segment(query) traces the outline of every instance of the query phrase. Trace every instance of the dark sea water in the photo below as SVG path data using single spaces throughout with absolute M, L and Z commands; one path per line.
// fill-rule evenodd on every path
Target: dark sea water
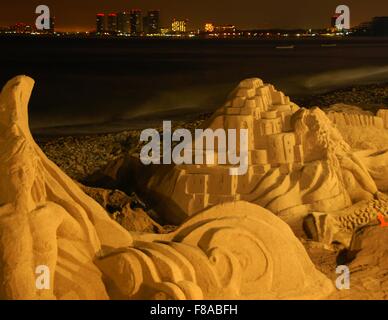
M 290 40 L 286 42 L 251 40 L 162 40 L 140 39 L 114 39 L 0 38 L 0 86 L 4 85 L 7 80 L 18 74 L 29 75 L 37 81 L 30 104 L 31 127 L 35 133 L 52 134 L 104 132 L 158 125 L 163 120 L 185 119 L 202 112 L 210 112 L 221 106 L 228 93 L 244 78 L 257 77 L 274 84 L 277 88 L 292 96 L 307 95 L 355 85 L 388 81 L 388 39 L 313 40 Z M 275 47 L 294 44 L 295 49 L 279 49 Z M 321 46 L 328 43 L 337 43 L 333 47 Z

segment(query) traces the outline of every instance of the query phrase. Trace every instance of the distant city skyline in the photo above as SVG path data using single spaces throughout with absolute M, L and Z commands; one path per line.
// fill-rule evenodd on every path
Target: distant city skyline
M 161 26 L 171 27 L 171 21 L 175 18 L 189 20 L 189 29 L 202 29 L 207 21 L 216 24 L 234 24 L 241 29 L 296 28 L 325 28 L 330 26 L 330 19 L 338 5 L 345 4 L 351 8 L 351 25 L 354 26 L 369 20 L 375 16 L 388 15 L 388 0 L 371 0 L 366 3 L 355 0 L 340 1 L 336 0 L 322 0 L 318 1 L 300 0 L 289 1 L 281 3 L 277 1 L 239 0 L 226 0 L 217 3 L 201 0 L 186 2 L 175 0 L 157 0 L 141 1 L 115 0 L 105 1 L 85 0 L 81 1 L 69 0 L 65 2 L 57 0 L 38 1 L 34 0 L 25 0 L 18 2 L 1 1 L 0 6 L 0 26 L 6 26 L 21 22 L 33 24 L 36 17 L 34 13 L 36 7 L 40 4 L 45 4 L 49 6 L 56 18 L 56 31 L 91 31 L 96 29 L 96 13 L 101 12 L 105 13 L 125 11 L 133 9 L 140 9 L 145 13 L 150 10 L 160 10 L 161 19 Z

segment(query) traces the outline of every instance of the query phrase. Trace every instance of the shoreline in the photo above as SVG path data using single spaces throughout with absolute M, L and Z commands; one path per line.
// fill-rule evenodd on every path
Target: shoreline
M 309 95 L 296 97 L 291 97 L 292 101 L 302 107 L 310 108 L 316 106 L 323 108 L 331 107 L 331 105 L 339 103 L 351 105 L 359 107 L 366 111 L 370 111 L 376 113 L 379 109 L 388 107 L 388 82 L 383 83 L 360 85 L 337 89 L 326 93 Z
M 73 179 L 82 183 L 86 181 L 89 177 L 103 169 L 111 162 L 131 154 L 138 152 L 140 144 L 140 134 L 143 129 L 133 129 L 129 128 L 123 131 L 88 134 L 35 135 L 34 137 L 39 145 L 49 158 L 53 161 L 68 175 Z M 358 86 L 341 89 L 322 94 L 299 97 L 291 97 L 291 100 L 300 106 L 309 108 L 317 106 L 324 110 L 335 104 L 350 105 L 360 107 L 364 110 L 375 114 L 378 109 L 388 108 L 388 83 Z M 183 128 L 192 130 L 200 126 L 204 121 L 210 117 L 213 113 L 199 113 L 194 120 L 177 120 L 173 122 L 173 128 Z M 162 131 L 162 121 L 160 118 L 160 125 L 155 127 L 158 131 Z
M 32 39 L 53 40 L 58 41 L 65 40 L 81 40 L 114 41 L 131 41 L 135 42 L 144 41 L 153 41 L 157 42 L 166 41 L 178 41 L 182 42 L 205 41 L 221 42 L 232 41 L 238 42 L 239 41 L 254 41 L 266 43 L 267 42 L 280 42 L 278 43 L 291 42 L 308 43 L 321 41 L 329 43 L 347 43 L 351 42 L 358 43 L 379 43 L 388 39 L 388 36 L 374 36 L 370 35 L 366 36 L 360 35 L 336 36 L 317 35 L 313 37 L 309 36 L 299 36 L 292 34 L 288 35 L 287 37 L 274 35 L 266 36 L 244 36 L 224 37 L 192 36 L 136 36 L 121 36 L 117 35 L 103 36 L 96 35 L 92 33 L 81 32 L 72 34 L 68 31 L 61 30 L 56 34 L 34 34 L 22 33 L 18 34 L 0 32 L 0 38 L 5 40 Z M 254 32 L 259 30 L 240 30 L 240 32 Z
M 327 108 L 334 104 L 341 103 L 360 107 L 364 110 L 376 113 L 379 109 L 388 107 L 388 82 L 378 84 L 372 84 L 352 86 L 333 90 L 320 94 L 302 95 L 290 96 L 291 100 L 301 107 L 308 108 L 316 106 L 323 108 Z M 163 119 L 152 120 L 150 115 L 150 119 L 146 118 L 139 121 L 144 125 L 131 125 L 137 120 L 128 120 L 128 127 L 120 130 L 100 132 L 81 132 L 49 134 L 45 134 L 39 133 L 45 130 L 50 131 L 63 129 L 68 130 L 78 128 L 94 128 L 114 122 L 106 122 L 91 124 L 42 128 L 37 128 L 31 132 L 39 144 L 48 142 L 62 138 L 71 137 L 84 137 L 89 138 L 112 134 L 116 135 L 125 132 L 139 132 L 145 128 L 152 122 L 156 123 L 160 121 L 160 125 L 155 127 L 161 127 Z M 205 113 L 199 111 L 198 114 L 193 114 L 186 119 L 182 119 L 182 117 L 176 117 L 176 119 L 171 119 L 176 126 L 201 122 L 209 118 L 214 112 Z

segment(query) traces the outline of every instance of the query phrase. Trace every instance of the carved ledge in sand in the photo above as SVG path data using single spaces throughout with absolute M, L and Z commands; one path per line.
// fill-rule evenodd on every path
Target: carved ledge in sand
M 306 252 L 287 224 L 268 211 L 258 206 L 244 202 L 236 202 L 217 206 L 200 214 L 188 221 L 175 232 L 168 235 L 148 235 L 130 234 L 110 218 L 100 205 L 82 192 L 80 188 L 43 154 L 32 138 L 28 124 L 27 108 L 34 81 L 22 75 L 8 82 L 0 96 L 0 299 L 150 299 L 154 298 L 189 299 L 305 299 L 326 297 L 333 289 L 331 282 L 315 269 Z M 37 290 L 35 268 L 40 265 L 47 265 L 51 272 L 50 290 Z
M 387 129 L 388 129 L 388 109 L 380 109 L 377 114 L 377 117 L 381 118 L 384 124 L 384 128 Z
M 387 121 L 382 117 L 383 110 L 381 110 L 377 116 L 366 114 L 353 113 L 341 112 L 328 112 L 327 115 L 330 120 L 338 127 L 348 126 L 355 127 L 363 127 L 365 128 L 370 127 L 374 127 L 378 129 L 384 129 Z M 381 112 L 381 116 L 379 115 Z
M 336 104 L 325 110 L 329 119 L 331 120 L 333 124 L 340 132 L 346 142 L 355 150 L 369 150 L 380 151 L 388 149 L 388 110 L 382 109 L 379 110 L 376 115 L 369 111 L 365 111 L 358 107 L 349 105 Z

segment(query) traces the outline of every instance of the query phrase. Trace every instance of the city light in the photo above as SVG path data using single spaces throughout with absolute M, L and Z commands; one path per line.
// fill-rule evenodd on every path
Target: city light
M 172 26 L 171 31 L 177 33 L 186 33 L 187 29 L 187 24 L 188 20 L 178 20 L 174 19 L 172 23 Z
M 211 33 L 215 31 L 214 30 L 215 28 L 213 23 L 206 23 L 205 26 L 205 32 Z
M 341 28 L 339 21 L 343 21 L 343 14 L 336 13 L 328 18 L 331 24 L 327 28 L 319 29 L 314 29 L 310 28 L 304 29 L 258 29 L 244 30 L 239 28 L 233 24 L 228 24 L 218 25 L 209 21 L 203 24 L 203 30 L 191 30 L 189 24 L 189 19 L 186 18 L 174 19 L 167 25 L 162 25 L 160 10 L 155 9 L 144 12 L 140 9 L 133 9 L 128 11 L 108 12 L 99 12 L 95 14 L 95 29 L 90 31 L 82 32 L 75 31 L 71 32 L 55 32 L 55 16 L 50 17 L 50 28 L 45 30 L 38 30 L 35 26 L 21 22 L 19 22 L 7 27 L 0 27 L 0 33 L 4 34 L 43 35 L 69 36 L 73 35 L 80 36 L 127 37 L 185 37 L 224 38 L 286 38 L 322 37 L 367 36 L 381 36 L 388 35 L 388 17 L 376 17 L 372 21 L 361 24 L 351 29 Z

